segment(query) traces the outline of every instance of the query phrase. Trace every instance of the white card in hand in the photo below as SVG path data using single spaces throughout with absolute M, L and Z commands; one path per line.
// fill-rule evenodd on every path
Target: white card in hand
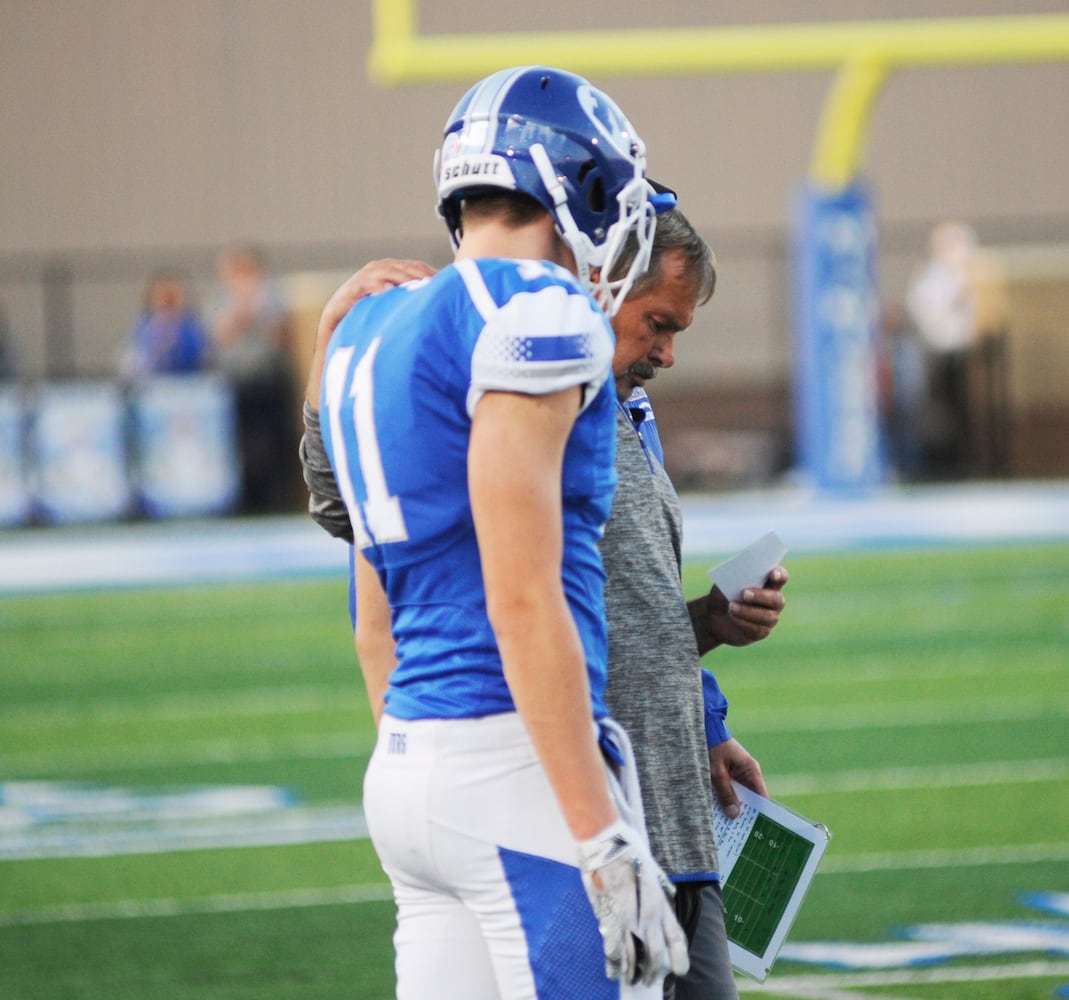
M 763 587 L 770 571 L 780 563 L 788 549 L 775 531 L 771 531 L 734 556 L 709 570 L 709 576 L 729 601 L 739 600 L 744 589 Z

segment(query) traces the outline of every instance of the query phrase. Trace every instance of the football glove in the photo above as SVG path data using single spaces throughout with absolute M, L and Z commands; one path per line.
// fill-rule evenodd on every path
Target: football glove
M 605 951 L 607 976 L 633 985 L 640 982 L 648 986 L 671 972 L 681 976 L 690 968 L 686 938 L 676 919 L 672 902 L 674 889 L 634 829 L 620 819 L 594 837 L 578 843 L 582 879 L 599 925 Z

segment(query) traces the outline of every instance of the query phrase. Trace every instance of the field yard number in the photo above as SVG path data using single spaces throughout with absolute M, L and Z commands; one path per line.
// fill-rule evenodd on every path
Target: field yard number
M 341 404 L 345 394 L 346 377 L 355 349 L 350 347 L 338 349 L 330 359 L 325 376 L 325 387 L 339 483 L 346 504 L 351 512 L 362 509 L 364 517 L 352 517 L 355 540 L 359 548 L 366 548 L 372 544 L 404 541 L 409 538 L 398 498 L 389 494 L 374 415 L 374 391 L 373 368 L 381 338 L 375 338 L 354 368 L 348 394 L 353 401 L 353 428 L 355 432 L 360 470 L 368 500 L 360 505 L 353 489 L 345 438 L 341 424 Z

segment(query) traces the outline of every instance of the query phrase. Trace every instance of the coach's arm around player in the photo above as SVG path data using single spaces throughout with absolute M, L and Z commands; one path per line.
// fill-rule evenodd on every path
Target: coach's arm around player
M 320 315 L 304 397 L 303 412 L 305 431 L 300 443 L 300 455 L 305 481 L 309 491 L 309 513 L 313 520 L 331 535 L 351 542 L 353 538 L 352 526 L 323 445 L 319 422 L 319 402 L 324 362 L 331 337 L 340 322 L 358 301 L 365 297 L 408 282 L 433 276 L 435 269 L 428 264 L 416 260 L 391 258 L 371 261 L 357 271 L 338 287 L 328 300 Z

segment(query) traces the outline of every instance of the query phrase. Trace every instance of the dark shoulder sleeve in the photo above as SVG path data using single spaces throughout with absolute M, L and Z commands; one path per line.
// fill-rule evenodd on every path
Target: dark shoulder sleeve
M 300 441 L 299 452 L 305 482 L 309 491 L 308 511 L 312 519 L 331 535 L 352 542 L 354 536 L 348 513 L 326 454 L 321 432 L 318 412 L 305 401 L 303 411 L 305 431 Z

